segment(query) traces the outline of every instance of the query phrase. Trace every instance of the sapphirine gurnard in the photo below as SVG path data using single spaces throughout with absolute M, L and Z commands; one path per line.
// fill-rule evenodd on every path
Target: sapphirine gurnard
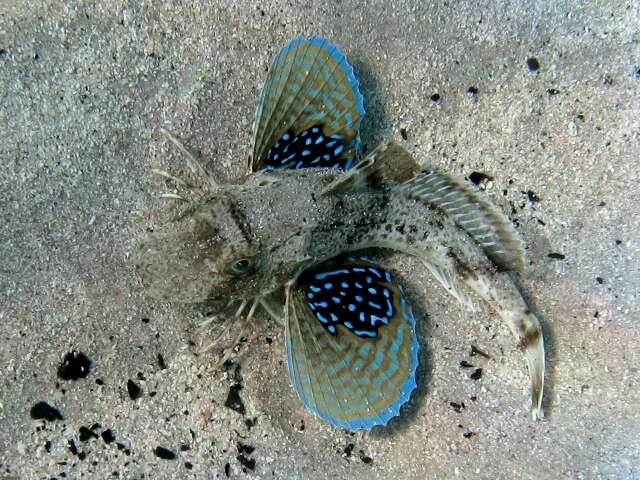
M 220 185 L 169 135 L 186 154 L 198 184 L 193 186 L 164 172 L 160 173 L 185 187 L 185 195 L 169 194 L 170 199 L 185 200 L 183 209 L 165 233 L 155 234 L 142 243 L 135 263 L 152 296 L 178 301 L 194 302 L 223 297 L 241 303 L 227 328 L 237 325 L 241 337 L 259 305 L 285 326 L 288 368 L 294 389 L 309 409 L 335 426 L 355 430 L 384 425 L 400 411 L 415 389 L 419 347 L 411 304 L 393 272 L 360 253 L 369 249 L 394 250 L 417 256 L 447 291 L 471 310 L 475 305 L 469 294 L 478 295 L 506 321 L 524 352 L 531 379 L 531 415 L 540 419 L 544 376 L 544 347 L 539 323 L 510 277 L 523 268 L 523 248 L 511 224 L 501 212 L 465 183 L 433 169 L 420 171 L 417 162 L 399 144 L 384 144 L 362 159 L 359 127 L 365 111 L 358 81 L 344 54 L 326 39 L 297 37 L 287 44 L 275 58 L 262 91 L 253 127 L 254 143 L 247 176 L 240 185 Z

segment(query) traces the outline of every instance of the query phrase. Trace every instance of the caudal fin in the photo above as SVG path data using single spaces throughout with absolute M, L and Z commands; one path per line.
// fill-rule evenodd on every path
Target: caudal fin
M 542 401 L 544 386 L 545 358 L 543 336 L 539 320 L 535 314 L 531 311 L 508 273 L 495 272 L 469 273 L 464 282 L 489 304 L 507 324 L 515 337 L 526 360 L 530 379 L 530 394 L 529 407 L 533 419 L 537 420 L 543 418 Z
M 544 413 L 542 409 L 542 402 L 544 385 L 545 359 L 544 346 L 540 323 L 537 317 L 531 311 L 525 311 L 515 322 L 512 329 L 520 341 L 519 345 L 526 359 L 531 383 L 530 412 L 534 421 L 544 417 Z

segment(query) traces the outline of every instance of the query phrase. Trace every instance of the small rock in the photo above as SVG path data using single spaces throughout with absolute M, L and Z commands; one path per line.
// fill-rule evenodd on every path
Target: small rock
M 58 410 L 47 403 L 43 401 L 37 403 L 31 408 L 30 413 L 31 418 L 38 420 L 39 419 L 43 419 L 49 421 L 62 420 L 63 417 Z

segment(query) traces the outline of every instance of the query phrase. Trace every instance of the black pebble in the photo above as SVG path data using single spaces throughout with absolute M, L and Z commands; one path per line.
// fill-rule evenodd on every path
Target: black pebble
M 185 462 L 185 468 L 188 468 L 186 469 L 191 470 L 193 467 L 192 463 L 188 462 Z
M 478 185 L 485 180 L 490 180 L 493 178 L 481 172 L 473 171 L 469 176 L 469 180 L 476 185 Z
M 463 434 L 463 437 L 469 439 L 467 438 L 471 438 L 474 434 L 474 432 L 467 432 Z
M 354 444 L 352 443 L 350 443 L 346 445 L 343 450 L 342 455 L 345 458 L 349 458 L 351 455 L 354 448 Z
M 438 93 L 434 93 L 436 94 L 431 95 L 430 99 L 434 102 L 436 102 L 440 100 L 440 95 Z
M 119 442 L 117 442 L 116 445 L 117 449 L 124 452 L 128 457 L 130 454 L 130 449 L 127 448 L 127 446 Z
M 176 459 L 176 454 L 172 451 L 168 449 L 161 446 L 157 446 L 154 450 L 154 454 L 158 457 L 162 459 L 168 460 L 172 460 Z
M 79 450 L 78 449 L 74 441 L 69 439 L 68 443 L 70 452 L 75 455 L 81 460 L 84 460 L 86 457 L 86 453 Z
M 130 379 L 129 379 L 127 383 L 127 390 L 129 395 L 132 400 L 136 400 L 142 396 L 142 391 L 141 387 Z
M 97 434 L 88 428 L 84 426 L 81 426 L 79 430 L 79 439 L 81 442 L 85 442 L 92 438 L 93 437 L 97 438 L 98 436 Z
M 468 94 L 472 96 L 474 96 L 478 94 L 478 89 L 474 86 L 470 86 L 467 91 Z
M 464 360 L 460 362 L 460 367 L 463 368 L 472 368 L 475 366 L 471 364 Z
M 401 137 L 402 135 L 403 140 L 407 140 L 408 139 L 407 130 L 405 128 L 401 128 L 400 131 Z
M 102 431 L 101 436 L 102 438 L 105 443 L 108 444 L 112 443 L 115 439 L 116 438 L 112 431 L 112 430 L 109 429 Z
M 239 441 L 236 446 L 238 453 L 242 453 L 251 454 L 255 449 L 255 447 L 248 445 L 243 444 Z
M 228 478 L 230 475 L 230 464 L 228 463 L 226 463 L 224 469 L 225 476 Z
M 257 424 L 257 417 L 252 417 L 254 418 L 249 418 L 245 419 L 245 424 L 249 430 Z
M 547 93 L 551 96 L 552 96 L 556 95 L 560 93 L 559 90 L 552 88 L 551 88 L 547 90 Z
M 539 62 L 536 57 L 531 57 L 527 59 L 526 64 L 529 71 L 533 72 L 539 70 L 540 66 Z
M 58 367 L 57 374 L 60 379 L 65 380 L 77 380 L 81 378 L 85 378 L 89 373 L 91 366 L 91 362 L 87 356 L 81 352 L 72 351 L 66 354 L 61 365 Z
M 255 469 L 255 465 L 256 463 L 255 459 L 249 458 L 247 458 L 243 455 L 241 454 L 237 456 L 237 459 L 243 467 L 253 471 Z
M 157 358 L 158 364 L 161 370 L 167 369 L 167 366 L 165 361 L 163 357 L 160 353 L 158 353 Z
M 540 201 L 540 198 L 531 190 L 530 190 L 521 193 L 526 193 L 527 197 L 528 195 L 528 200 L 533 204 Z
M 367 464 L 371 464 L 373 463 L 373 459 L 370 457 L 364 454 L 364 453 L 361 449 L 360 452 L 360 459 L 363 463 Z
M 482 368 L 477 368 L 470 376 L 470 377 L 472 380 L 476 380 L 476 381 L 480 379 L 482 375 Z
M 549 253 L 548 256 L 549 258 L 557 260 L 561 260 L 565 259 L 565 255 L 560 253 Z
M 230 388 L 227 398 L 224 404 L 224 406 L 233 410 L 242 415 L 244 415 L 246 411 L 245 407 L 242 400 L 239 395 L 239 391 L 242 389 L 242 385 L 238 384 L 233 384 Z
M 31 418 L 38 420 L 39 419 L 43 419 L 49 421 L 62 420 L 63 417 L 58 410 L 47 403 L 42 401 L 37 403 L 31 408 L 30 413 Z
M 596 277 L 596 280 L 598 284 L 602 284 L 604 283 L 604 279 L 601 277 Z
M 457 413 L 461 413 L 461 409 L 464 408 L 465 408 L 464 403 L 459 403 L 461 404 L 454 402 L 450 402 L 449 404 Z

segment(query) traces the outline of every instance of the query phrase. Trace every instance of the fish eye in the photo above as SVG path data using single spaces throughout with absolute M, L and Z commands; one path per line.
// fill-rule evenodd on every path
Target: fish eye
M 232 263 L 231 268 L 234 272 L 238 274 L 242 274 L 247 273 L 251 265 L 249 260 L 247 259 L 241 259 Z

